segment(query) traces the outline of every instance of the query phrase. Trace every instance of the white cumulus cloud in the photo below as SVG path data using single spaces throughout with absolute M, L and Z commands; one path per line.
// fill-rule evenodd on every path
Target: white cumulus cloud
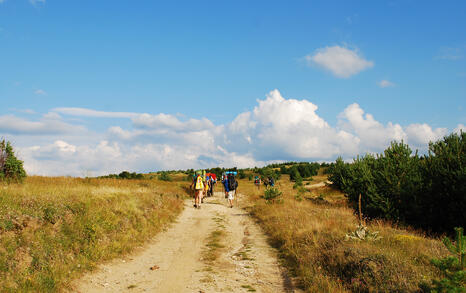
M 461 131 L 465 133 L 466 133 L 466 126 L 463 124 L 458 124 L 456 128 L 455 127 L 454 132 L 460 134 L 461 132 Z
M 258 100 L 258 105 L 250 112 L 242 113 L 229 125 L 230 129 L 236 130 L 237 134 L 232 141 L 227 144 L 229 148 L 240 151 L 242 146 L 252 151 L 256 158 L 263 160 L 274 160 L 282 158 L 286 160 L 293 159 L 316 158 L 329 158 L 340 152 L 347 152 L 343 144 L 351 145 L 356 142 L 354 137 L 348 133 L 342 132 L 330 127 L 328 123 L 316 113 L 318 106 L 306 100 L 285 99 L 278 90 L 272 90 L 264 100 Z
M 169 169 L 204 168 L 217 166 L 230 167 L 246 167 L 261 166 L 270 162 L 294 160 L 316 161 L 333 160 L 339 155 L 348 160 L 359 154 L 381 152 L 394 140 L 408 142 L 413 149 L 418 148 L 425 151 L 428 142 L 438 140 L 450 132 L 445 128 L 435 128 L 425 123 L 416 123 L 404 126 L 394 122 L 382 123 L 356 103 L 347 106 L 338 116 L 338 123 L 332 126 L 318 113 L 319 107 L 309 100 L 286 98 L 277 90 L 273 90 L 262 99 L 258 99 L 255 107 L 238 115 L 229 123 L 217 125 L 206 118 L 197 119 L 164 113 L 152 114 L 121 112 L 107 112 L 81 108 L 55 108 L 37 120 L 25 119 L 10 115 L 0 116 L 0 137 L 14 141 L 19 157 L 24 160 L 27 172 L 31 174 L 52 175 L 94 176 L 120 172 L 124 170 L 142 172 Z M 115 124 L 104 132 L 94 132 L 83 127 L 65 122 L 60 115 L 68 115 L 97 118 L 117 118 L 128 119 L 131 123 Z M 460 123 L 454 131 L 458 132 L 466 127 Z
M 410 125 L 406 127 L 406 132 L 409 138 L 408 143 L 414 146 L 426 146 L 429 142 L 433 142 L 442 138 L 448 134 L 448 129 L 444 128 L 440 128 L 432 129 L 432 127 L 425 123 L 421 124 L 416 123 Z
M 328 47 L 317 49 L 314 54 L 305 56 L 306 60 L 310 66 L 316 65 L 330 72 L 337 77 L 342 78 L 348 78 L 366 69 L 373 67 L 374 63 L 365 59 L 355 50 L 351 50 L 347 48 L 338 46 L 331 47 Z
M 356 103 L 355 103 L 348 106 L 339 116 L 339 124 L 340 128 L 353 134 L 361 140 L 360 147 L 361 152 L 367 152 L 380 151 L 388 145 L 390 141 L 397 140 L 397 141 L 406 140 L 407 136 L 401 125 L 390 122 L 385 126 L 374 118 L 371 114 L 367 113 L 365 114 L 363 109 Z

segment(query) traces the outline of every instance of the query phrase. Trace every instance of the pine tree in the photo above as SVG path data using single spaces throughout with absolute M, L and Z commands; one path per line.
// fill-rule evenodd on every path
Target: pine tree
M 466 133 L 462 132 L 459 134 L 452 134 L 443 138 L 443 139 L 429 145 L 429 155 L 425 157 L 422 167 L 423 175 L 425 183 L 423 195 L 424 215 L 424 220 L 429 228 L 435 231 L 451 231 L 455 226 L 466 224 L 466 150 Z

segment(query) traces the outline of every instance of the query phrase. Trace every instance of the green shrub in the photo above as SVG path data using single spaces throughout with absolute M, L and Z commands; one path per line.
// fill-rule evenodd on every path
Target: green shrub
M 278 188 L 274 187 L 270 187 L 265 190 L 264 195 L 265 200 L 269 202 L 273 202 L 280 197 L 281 197 L 282 193 Z
M 438 268 L 439 268 L 443 275 L 442 280 L 433 280 L 432 285 L 422 284 L 421 285 L 425 291 L 436 292 L 466 292 L 466 269 L 465 271 L 466 263 L 465 257 L 466 251 L 466 236 L 463 236 L 463 228 L 455 228 L 456 234 L 455 245 L 452 244 L 449 238 L 445 237 L 443 241 L 448 250 L 455 255 L 439 259 L 432 259 L 431 263 Z
M 241 169 L 238 171 L 238 175 L 239 179 L 243 179 L 246 178 L 246 175 L 243 169 Z
M 290 175 L 290 180 L 293 181 L 299 180 L 299 178 L 303 179 L 306 178 L 310 178 L 318 174 L 318 171 L 320 167 L 320 163 L 298 163 L 293 165 L 287 169 L 282 166 L 284 168 L 280 169 L 280 173 L 285 173 Z
M 299 188 L 303 186 L 303 182 L 302 178 L 298 178 L 295 182 L 293 186 L 293 189 L 295 189 Z
M 0 141 L 0 181 L 15 182 L 19 183 L 23 181 L 26 176 L 26 173 L 23 167 L 23 161 L 17 159 L 14 153 L 13 148 L 9 142 L 4 139 Z
M 297 167 L 295 166 L 294 166 L 290 168 L 289 173 L 290 177 L 290 181 L 301 181 L 302 183 L 302 177 Z
M 169 172 L 161 172 L 161 174 L 159 176 L 159 180 L 166 181 L 172 181 L 172 180 L 171 176 L 167 173 Z
M 329 175 L 328 179 L 331 181 L 333 186 L 338 189 L 343 190 L 343 179 L 347 177 L 348 175 L 347 173 L 349 168 L 348 163 L 344 163 L 343 159 L 340 157 L 338 157 L 335 163 L 331 163 L 333 164 L 327 169 L 327 174 L 330 174 Z

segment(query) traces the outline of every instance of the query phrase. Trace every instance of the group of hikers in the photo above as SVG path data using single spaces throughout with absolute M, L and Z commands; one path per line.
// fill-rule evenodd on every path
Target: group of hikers
M 216 174 L 212 173 L 208 173 L 204 170 L 199 170 L 194 173 L 192 182 L 190 187 L 194 190 L 194 207 L 200 209 L 201 205 L 203 202 L 205 196 L 213 196 L 214 192 L 214 188 L 217 182 L 217 178 Z M 224 188 L 225 197 L 228 201 L 230 207 L 232 209 L 238 186 L 238 182 L 235 177 L 237 173 L 236 171 L 226 171 L 222 176 L 221 181 Z
M 274 187 L 275 183 L 274 178 L 270 176 L 266 178 L 262 179 L 258 176 L 255 176 L 254 183 L 257 188 L 260 189 L 262 183 L 264 184 L 266 188 L 270 186 L 270 187 Z

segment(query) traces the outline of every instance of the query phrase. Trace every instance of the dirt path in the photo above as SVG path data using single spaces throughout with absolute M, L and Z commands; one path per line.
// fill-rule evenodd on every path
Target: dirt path
M 77 282 L 75 292 L 252 292 L 294 292 L 284 271 L 279 267 L 275 251 L 266 243 L 266 238 L 259 228 L 241 208 L 228 208 L 220 192 L 213 197 L 206 199 L 200 210 L 194 209 L 191 201 L 186 201 L 185 209 L 174 224 L 166 231 L 159 234 L 147 245 L 135 254 L 103 265 L 94 273 L 87 275 Z
M 326 185 L 331 184 L 331 182 L 327 180 L 326 181 L 318 183 L 305 186 L 305 187 L 309 189 L 313 189 L 326 186 Z

